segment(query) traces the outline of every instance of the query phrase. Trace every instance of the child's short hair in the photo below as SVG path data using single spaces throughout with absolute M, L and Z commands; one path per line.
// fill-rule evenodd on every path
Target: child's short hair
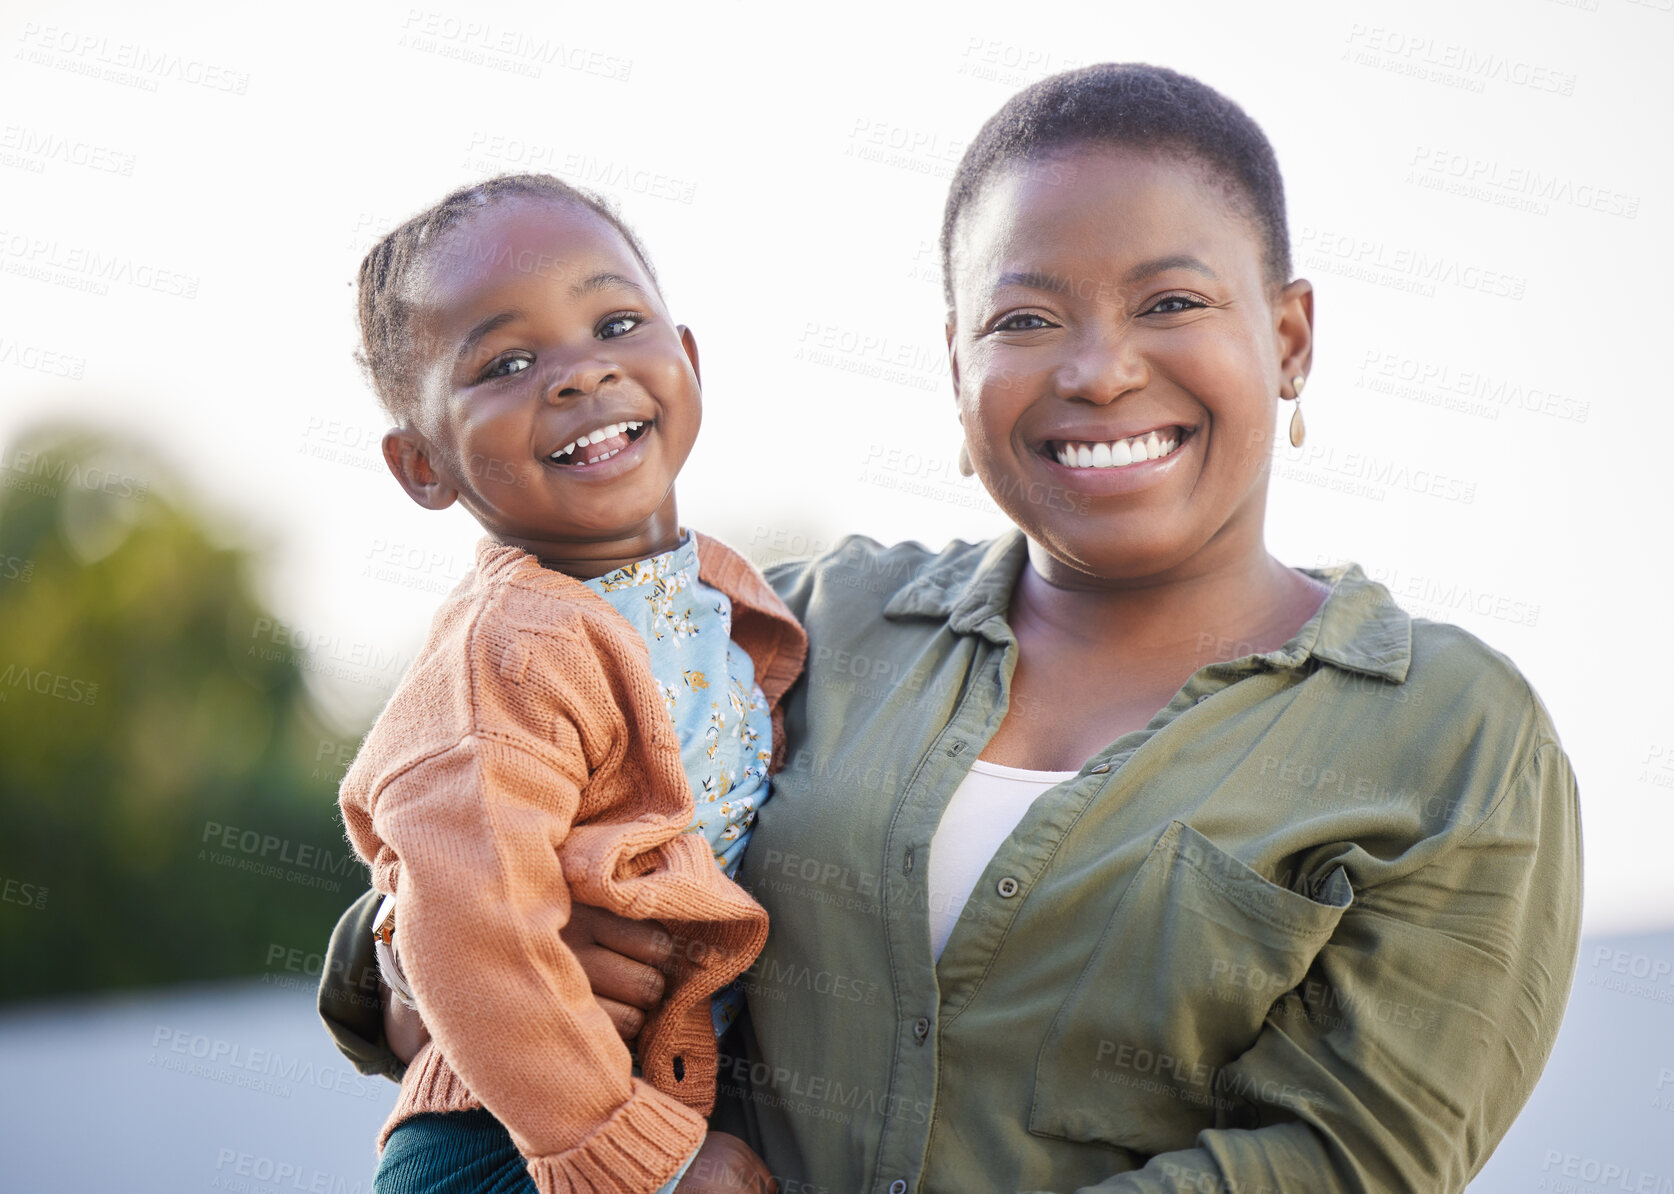
M 543 173 L 505 174 L 454 191 L 432 207 L 413 216 L 379 241 L 365 256 L 358 271 L 358 312 L 362 345 L 356 356 L 384 409 L 398 423 L 408 422 L 416 394 L 408 365 L 410 306 L 399 293 L 409 275 L 434 247 L 441 235 L 470 215 L 502 199 L 514 197 L 541 198 L 580 205 L 598 214 L 618 231 L 656 285 L 656 274 L 639 240 L 604 198 Z
M 995 171 L 1011 162 L 1037 159 L 1059 149 L 1082 144 L 1155 151 L 1192 159 L 1204 165 L 1251 219 L 1263 241 L 1265 274 L 1272 285 L 1283 285 L 1290 277 L 1290 253 L 1282 180 L 1273 149 L 1259 127 L 1238 105 L 1198 80 L 1165 68 L 1139 63 L 1104 63 L 1064 72 L 1039 81 L 1014 95 L 985 123 L 964 154 L 951 181 L 940 238 L 944 294 L 950 312 L 954 309 L 953 248 L 959 216 Z

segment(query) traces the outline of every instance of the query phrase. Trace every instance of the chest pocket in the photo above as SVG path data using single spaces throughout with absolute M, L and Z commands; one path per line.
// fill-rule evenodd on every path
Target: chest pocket
M 1053 1020 L 1037 1061 L 1029 1131 L 1068 1141 L 1114 1145 L 1148 1155 L 1191 1146 L 1199 1130 L 1238 1125 L 1241 1100 L 1216 1090 L 1216 1073 L 1251 1047 L 1273 1002 L 1299 983 L 1352 900 L 1352 889 L 1340 866 L 1319 886 L 1317 900 L 1271 882 L 1185 824 L 1174 820 L 1158 840 L 1112 914 L 1096 948 Z

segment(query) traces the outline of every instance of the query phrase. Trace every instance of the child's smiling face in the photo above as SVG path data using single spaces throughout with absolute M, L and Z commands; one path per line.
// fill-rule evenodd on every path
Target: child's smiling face
M 410 425 L 386 436 L 385 459 L 414 500 L 435 509 L 459 500 L 494 538 L 560 564 L 640 558 L 671 547 L 677 533 L 672 485 L 694 442 L 701 417 L 696 346 L 688 330 L 673 323 L 646 268 L 611 224 L 579 204 L 518 197 L 495 202 L 444 233 L 406 286 L 418 403 Z
M 1055 560 L 1082 575 L 1118 581 L 1145 578 L 1263 549 L 1261 531 L 1276 403 L 1291 376 L 1307 373 L 1312 321 L 1311 287 L 1302 281 L 1277 290 L 1264 274 L 1263 243 L 1248 219 L 1196 163 L 1145 152 L 1089 146 L 1056 156 L 1064 170 L 1003 169 L 959 222 L 955 256 L 955 312 L 948 329 L 960 418 L 975 468 L 1001 507 Z

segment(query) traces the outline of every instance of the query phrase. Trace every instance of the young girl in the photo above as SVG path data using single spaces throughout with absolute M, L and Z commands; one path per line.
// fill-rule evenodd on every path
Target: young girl
M 732 882 L 774 756 L 779 700 L 799 672 L 806 646 L 800 627 L 748 563 L 717 542 L 679 528 L 672 485 L 700 425 L 699 359 L 691 332 L 670 319 L 640 244 L 600 201 L 547 176 L 506 176 L 457 192 L 400 227 L 369 253 L 360 270 L 360 316 L 367 370 L 395 425 L 382 445 L 390 470 L 415 503 L 438 510 L 459 501 L 484 528 L 473 571 L 445 601 L 422 648 L 346 774 L 339 799 L 350 838 L 386 898 L 376 926 L 391 984 L 411 993 L 434 1038 L 407 1070 L 398 1104 L 383 1132 L 377 1190 L 653 1191 L 672 1188 L 697 1153 L 715 1092 L 716 1038 L 735 1008 L 715 995 L 751 963 L 766 937 L 766 914 Z M 638 1038 L 641 1076 L 560 935 L 573 899 L 637 919 L 659 919 L 680 943 L 666 1001 Z M 716 1138 L 704 1145 L 708 1158 L 736 1157 L 742 1146 Z M 724 1187 L 710 1175 L 680 1189 Z

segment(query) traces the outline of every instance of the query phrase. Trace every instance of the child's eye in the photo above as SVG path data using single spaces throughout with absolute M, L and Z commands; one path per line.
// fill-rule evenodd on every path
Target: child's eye
M 530 367 L 534 363 L 530 357 L 521 355 L 501 357 L 491 362 L 484 370 L 479 380 L 485 380 L 512 375 Z
M 612 315 L 601 324 L 597 333 L 600 338 L 604 339 L 615 338 L 625 334 L 644 321 L 640 316 L 627 314 Z
M 1058 326 L 1037 313 L 1023 312 L 1004 317 L 993 325 L 992 331 L 1029 331 Z
M 1174 314 L 1189 310 L 1205 308 L 1208 304 L 1203 301 L 1187 295 L 1170 295 L 1161 299 L 1150 308 L 1151 313 L 1166 314 Z

